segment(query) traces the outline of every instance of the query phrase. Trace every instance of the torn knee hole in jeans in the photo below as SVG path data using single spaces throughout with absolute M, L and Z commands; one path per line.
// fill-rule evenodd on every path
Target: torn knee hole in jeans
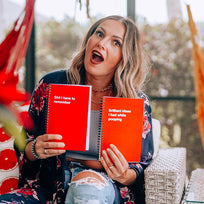
M 82 178 L 78 180 L 77 180 L 71 182 L 74 183 L 77 185 L 81 185 L 85 184 L 92 185 L 100 189 L 104 188 L 106 184 L 105 180 L 103 184 L 99 179 L 92 177 L 84 177 L 86 178 Z

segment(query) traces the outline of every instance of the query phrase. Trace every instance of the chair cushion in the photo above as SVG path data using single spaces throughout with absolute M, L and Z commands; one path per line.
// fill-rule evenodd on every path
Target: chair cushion
M 18 188 L 19 174 L 19 168 L 18 161 L 16 153 L 17 153 L 14 148 L 14 139 L 7 134 L 4 129 L 0 123 L 0 195 L 3 194 L 7 193 Z M 27 114 L 30 101 L 29 101 L 18 107 L 18 109 L 20 117 L 19 125 L 21 126 L 27 124 L 25 125 L 30 126 L 32 125 L 31 121 L 27 120 L 26 116 Z M 26 119 L 26 124 L 25 122 Z
M 153 137 L 154 151 L 153 158 L 155 158 L 159 150 L 159 144 L 161 129 L 161 125 L 159 120 L 152 118 L 152 125 Z
M 19 168 L 15 150 L 14 149 L 14 139 L 12 138 L 8 135 L 6 133 L 2 127 L 0 127 L 0 195 L 6 193 L 7 193 L 18 188 L 19 172 Z

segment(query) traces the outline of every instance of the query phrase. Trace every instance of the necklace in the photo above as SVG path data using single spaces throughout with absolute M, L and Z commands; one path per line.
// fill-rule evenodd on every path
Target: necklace
M 97 102 L 92 99 L 91 98 L 91 102 L 95 104 L 101 104 L 101 100 L 100 102 Z
M 102 97 L 99 98 L 100 100 L 99 101 L 95 101 L 95 100 L 91 99 L 91 102 L 98 105 L 102 103 Z M 112 89 L 109 88 L 107 87 L 106 88 L 108 88 L 108 89 L 105 90 L 109 90 L 110 89 L 110 91 L 109 91 L 108 96 L 111 96 L 111 93 L 112 93 Z M 112 88 L 112 85 L 111 86 L 109 85 Z M 105 89 L 105 88 L 104 89 Z M 102 91 L 101 91 L 102 92 Z
M 108 86 L 102 89 L 96 89 L 92 88 L 93 91 L 98 92 L 104 92 L 110 89 L 112 89 L 112 84 L 109 84 Z

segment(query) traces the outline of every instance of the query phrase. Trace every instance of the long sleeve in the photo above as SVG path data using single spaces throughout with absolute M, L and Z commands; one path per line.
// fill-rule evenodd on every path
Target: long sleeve
M 130 164 L 130 168 L 135 170 L 138 178 L 140 175 L 144 173 L 144 169 L 151 163 L 154 151 L 153 143 L 152 126 L 152 114 L 151 107 L 149 103 L 149 101 L 147 97 L 144 93 L 141 93 L 141 98 L 144 98 L 144 113 L 143 126 L 142 143 L 141 154 L 141 158 L 139 163 L 132 163 Z
M 65 154 L 60 155 L 57 157 L 51 157 L 46 159 L 31 161 L 27 158 L 25 153 L 21 156 L 20 167 L 20 180 L 19 187 L 29 187 L 36 190 L 40 200 L 46 199 L 47 200 L 54 200 L 53 195 L 55 195 L 55 199 L 63 199 L 64 194 L 63 185 L 63 175 L 62 177 L 63 168 L 62 164 L 65 158 Z M 27 137 L 27 143 L 33 140 L 37 137 L 46 133 L 46 107 L 48 92 L 48 83 L 59 83 L 63 84 L 67 83 L 66 72 L 64 71 L 57 71 L 48 74 L 42 78 L 36 86 L 35 90 L 33 92 L 29 109 L 28 114 L 32 119 L 33 123 L 33 127 L 29 129 L 26 129 Z M 57 197 L 58 191 L 61 196 Z

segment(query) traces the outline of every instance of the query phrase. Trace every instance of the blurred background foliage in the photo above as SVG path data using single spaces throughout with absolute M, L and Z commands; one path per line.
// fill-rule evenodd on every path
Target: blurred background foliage
M 83 26 L 76 22 L 72 19 L 68 17 L 65 17 L 64 21 L 58 22 L 52 19 L 42 23 L 38 23 L 36 26 L 36 63 L 37 61 L 36 67 L 37 81 L 46 73 L 53 70 L 61 68 L 65 68 L 69 65 L 71 60 L 74 53 L 79 47 L 87 29 L 87 26 Z
M 190 32 L 187 23 L 180 19 L 175 19 L 164 25 L 160 24 L 155 26 L 145 25 L 142 27 L 144 42 L 144 47 L 147 52 L 150 56 L 152 67 L 152 72 L 151 79 L 148 84 L 147 89 L 149 94 L 155 96 L 160 96 L 164 97 L 169 96 L 194 96 L 192 64 L 191 57 L 191 53 L 192 45 L 190 39 Z
M 200 138 L 195 110 L 195 97 L 193 77 L 192 59 L 190 33 L 188 23 L 180 19 L 172 19 L 168 24 L 162 24 L 150 25 L 143 21 L 139 21 L 138 26 L 141 32 L 144 49 L 148 55 L 151 63 L 151 73 L 146 85 L 145 91 L 150 98 L 152 109 L 153 117 L 159 120 L 162 128 L 161 132 L 160 147 L 187 147 L 187 172 L 190 176 L 190 172 L 196 168 L 204 168 L 204 162 L 203 151 Z M 72 58 L 74 54 L 78 49 L 86 32 L 90 25 L 89 24 L 83 25 L 77 23 L 69 17 L 65 17 L 63 21 L 58 22 L 53 19 L 45 22 L 38 22 L 36 25 L 36 82 L 46 73 L 57 69 L 69 67 Z M 202 31 L 199 33 L 204 33 L 204 26 L 200 24 L 199 29 Z M 204 40 L 201 35 L 201 43 Z
M 204 159 L 203 155 L 204 151 L 202 147 L 195 110 L 195 97 L 193 72 L 192 49 L 192 44 L 190 40 L 190 31 L 188 25 L 188 23 L 180 19 L 173 19 L 167 24 L 151 26 L 147 24 L 141 26 L 140 29 L 143 33 L 144 48 L 148 54 L 152 65 L 150 80 L 148 82 L 146 86 L 146 92 L 150 97 L 152 107 L 153 117 L 158 119 L 161 123 L 161 132 L 160 147 L 187 147 L 187 172 L 190 176 L 190 172 L 196 168 L 204 168 Z M 202 45 L 203 40 L 201 35 L 200 41 Z M 204 28 L 201 24 L 198 28 Z

